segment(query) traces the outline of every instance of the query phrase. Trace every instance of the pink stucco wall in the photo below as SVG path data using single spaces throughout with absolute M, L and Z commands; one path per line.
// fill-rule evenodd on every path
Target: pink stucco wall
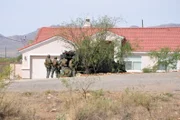
M 21 79 L 22 77 L 22 69 L 21 71 L 22 64 L 10 64 L 11 70 L 10 79 Z

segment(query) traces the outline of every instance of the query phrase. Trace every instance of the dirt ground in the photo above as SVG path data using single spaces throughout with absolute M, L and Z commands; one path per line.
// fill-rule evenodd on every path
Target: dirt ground
M 5 97 L 12 98 L 14 102 L 16 102 L 15 108 L 25 109 L 23 111 L 24 113 L 28 112 L 29 117 L 33 120 L 102 120 L 160 120 L 180 120 L 180 92 L 172 93 L 137 92 L 138 91 L 134 92 L 133 90 L 126 89 L 125 91 L 121 92 L 112 92 L 100 90 L 94 91 L 87 91 L 85 99 L 84 93 L 80 91 L 68 91 L 64 92 L 50 91 L 50 90 L 42 92 L 26 92 L 20 93 L 16 92 L 6 93 Z M 10 118 L 6 120 L 14 120 Z M 13 102 L 10 103 L 13 104 Z
M 180 72 L 174 72 L 172 73 L 166 73 L 134 74 L 111 74 L 91 76 L 82 76 L 73 78 L 53 79 L 24 80 L 15 80 L 6 90 L 4 95 L 3 92 L 0 92 L 0 120 L 180 120 Z M 7 119 L 1 119 L 2 116 Z M 91 85 L 91 80 L 93 82 Z

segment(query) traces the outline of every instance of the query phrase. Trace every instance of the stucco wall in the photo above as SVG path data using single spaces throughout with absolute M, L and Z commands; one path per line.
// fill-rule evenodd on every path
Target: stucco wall
M 72 43 L 69 42 L 59 37 L 52 37 L 54 38 L 49 38 L 51 39 L 44 41 L 46 42 L 40 43 L 41 44 L 35 46 L 35 47 L 30 48 L 26 51 L 23 52 L 22 67 L 22 78 L 30 78 L 31 71 L 30 68 L 32 67 L 39 67 L 37 66 L 30 66 L 31 62 L 31 57 L 34 56 L 47 56 L 49 54 L 52 56 L 58 56 L 64 52 L 65 51 L 74 50 L 74 48 L 72 44 Z M 37 68 L 33 68 L 35 69 Z
M 25 79 L 29 79 L 30 77 L 30 69 L 22 69 L 22 78 Z
M 22 69 L 21 71 L 22 64 L 10 64 L 11 70 L 10 79 L 20 79 L 22 76 Z
M 180 59 L 177 64 L 177 70 L 180 71 Z
M 153 60 L 147 55 L 142 55 L 141 60 L 142 64 L 141 65 L 142 70 L 143 68 L 147 68 L 148 66 L 148 68 L 154 66 L 155 64 L 155 60 Z

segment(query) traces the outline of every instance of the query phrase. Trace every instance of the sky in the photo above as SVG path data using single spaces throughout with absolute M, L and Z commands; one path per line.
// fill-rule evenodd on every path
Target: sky
M 36 30 L 37 28 L 60 24 L 64 22 L 69 22 L 67 21 L 73 20 L 79 17 L 82 18 L 86 18 L 87 16 L 90 18 L 95 18 L 106 15 L 112 17 L 120 17 L 124 19 L 124 21 L 121 21 L 118 25 L 118 27 L 128 27 L 134 25 L 141 26 L 141 21 L 143 18 L 145 27 L 152 26 L 161 25 L 159 24 L 175 23 L 180 24 L 180 0 L 0 0 L 0 34 L 6 36 L 17 35 L 21 35 L 29 33 Z

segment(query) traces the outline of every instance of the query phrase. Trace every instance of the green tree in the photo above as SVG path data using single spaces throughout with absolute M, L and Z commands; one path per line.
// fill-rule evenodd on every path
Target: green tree
M 76 59 L 75 57 L 77 64 L 78 68 L 79 66 L 84 69 L 85 73 L 89 73 L 92 71 L 96 73 L 97 72 L 109 72 L 112 70 L 114 58 L 118 63 L 122 64 L 124 60 L 123 58 L 128 55 L 131 51 L 132 50 L 131 45 L 127 42 L 121 43 L 123 39 L 123 38 L 112 33 L 108 30 L 116 26 L 118 22 L 122 20 L 122 19 L 112 17 L 104 16 L 102 17 L 97 18 L 99 19 L 94 19 L 91 23 L 91 27 L 87 28 L 83 28 L 84 20 L 80 18 L 77 19 L 73 21 L 70 22 L 72 23 L 64 24 L 64 26 L 61 30 L 63 31 L 60 36 L 62 36 L 65 38 L 69 38 L 73 39 L 76 52 Z M 76 28 L 76 32 L 75 30 L 74 28 Z
M 176 68 L 177 62 L 179 59 L 180 61 L 180 49 L 178 49 L 174 50 L 174 51 L 167 47 L 163 47 L 165 48 L 162 48 L 158 51 L 151 51 L 149 54 L 151 58 L 151 59 L 155 59 L 156 60 L 156 64 L 159 68 L 159 66 L 163 66 L 164 67 L 166 72 L 169 70 L 167 69 L 172 69 Z

